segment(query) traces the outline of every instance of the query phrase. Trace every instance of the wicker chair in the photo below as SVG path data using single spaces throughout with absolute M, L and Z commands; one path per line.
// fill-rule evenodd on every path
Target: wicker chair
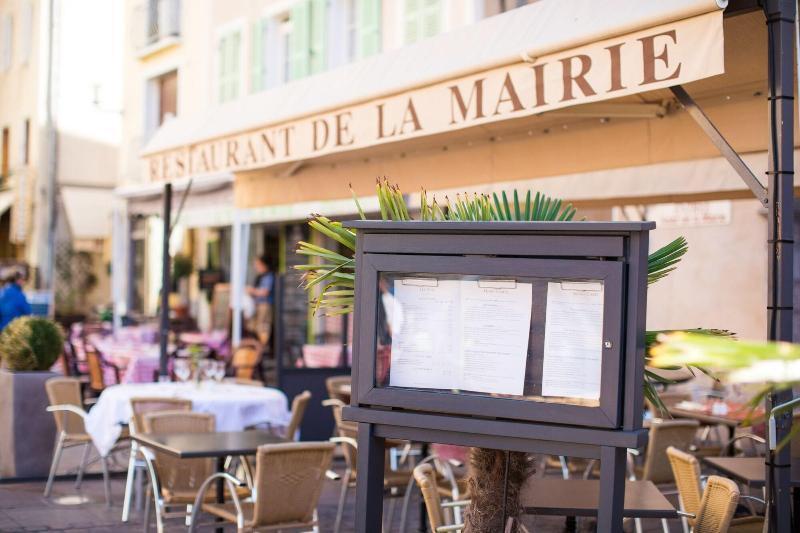
M 49 402 L 48 411 L 53 413 L 57 430 L 57 434 L 53 457 L 49 474 L 44 493 L 45 498 L 50 496 L 55 476 L 57 472 L 62 453 L 65 448 L 84 446 L 82 457 L 77 471 L 76 488 L 80 487 L 84 471 L 87 464 L 90 451 L 93 444 L 85 428 L 85 421 L 87 414 L 83 407 L 80 382 L 77 378 L 65 377 L 50 378 L 45 384 Z M 103 474 L 105 495 L 107 504 L 111 506 L 111 496 L 107 457 L 100 456 Z
M 106 383 L 105 374 L 105 369 L 110 368 L 114 376 L 114 384 L 120 383 L 120 371 L 118 367 L 105 360 L 100 352 L 90 343 L 86 343 L 85 347 L 87 360 L 87 364 L 89 379 L 88 388 L 94 395 L 98 395 L 110 384 Z
M 421 491 L 427 512 L 428 520 L 431 528 L 434 533 L 441 533 L 455 531 L 461 531 L 465 524 L 445 524 L 445 509 L 465 507 L 469 504 L 469 500 L 461 500 L 442 503 L 440 494 L 436 471 L 430 463 L 424 463 L 415 467 L 413 471 L 414 478 Z
M 284 435 L 289 440 L 294 440 L 297 432 L 302 422 L 306 410 L 312 395 L 310 391 L 306 390 L 294 397 L 291 409 L 291 416 Z
M 666 451 L 678 491 L 681 511 L 685 512 L 685 521 L 684 530 L 688 531 L 688 526 L 695 527 L 695 517 L 699 512 L 703 495 L 700 464 L 696 457 L 673 447 L 668 447 Z M 755 516 L 747 516 L 731 519 L 731 531 L 744 531 L 749 529 L 754 525 L 761 525 L 764 521 L 763 517 Z M 748 496 L 741 496 L 741 498 L 751 499 L 763 503 L 762 500 Z
M 351 392 L 349 389 L 343 390 L 343 386 L 350 387 L 352 382 L 351 376 L 347 375 L 341 376 L 333 376 L 326 379 L 325 383 L 329 398 L 338 400 L 346 404 L 350 401 Z
M 302 528 L 318 531 L 317 505 L 327 471 L 330 466 L 334 443 L 305 442 L 267 445 L 260 446 L 256 455 L 255 502 L 243 502 L 235 495 L 231 504 L 207 503 L 206 492 L 216 480 L 222 477 L 231 493 L 236 494 L 236 489 L 243 484 L 228 473 L 218 473 L 205 480 L 196 497 L 189 531 L 193 532 L 197 524 L 197 513 L 200 506 L 204 512 L 236 524 L 238 531 L 284 531 Z
M 257 341 L 244 339 L 234 351 L 232 355 L 230 364 L 234 378 L 251 380 L 261 377 L 261 363 L 263 348 Z
M 729 527 L 740 496 L 738 485 L 731 480 L 717 476 L 709 476 L 698 511 L 694 517 L 693 533 L 725 533 L 729 531 Z
M 213 459 L 180 459 L 162 452 L 155 452 L 143 446 L 138 449 L 145 460 L 150 478 L 149 492 L 152 492 L 155 509 L 157 529 L 159 533 L 164 532 L 164 520 L 168 518 L 181 517 L 185 519 L 191 512 L 191 508 L 202 482 L 214 472 L 215 466 Z M 162 411 L 143 414 L 144 431 L 148 433 L 206 433 L 215 431 L 215 419 L 213 414 L 181 411 Z M 145 509 L 144 524 L 147 529 L 150 519 L 150 498 L 148 497 Z M 169 511 L 170 507 L 180 507 L 184 507 L 185 511 Z
M 192 402 L 186 399 L 155 397 L 150 398 L 140 397 L 130 399 L 132 415 L 129 427 L 132 435 L 139 431 L 144 431 L 144 414 L 167 411 L 192 411 Z M 133 487 L 137 470 L 146 470 L 146 463 L 139 455 L 139 447 L 136 441 L 132 441 L 127 474 L 122 514 L 122 521 L 127 523 L 130 513 L 130 507 L 133 494 Z

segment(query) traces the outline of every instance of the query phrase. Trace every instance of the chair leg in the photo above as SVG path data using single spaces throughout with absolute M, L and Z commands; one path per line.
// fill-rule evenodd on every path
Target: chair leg
M 564 456 L 559 456 L 559 461 L 561 469 L 563 479 L 567 480 L 570 476 L 569 475 L 569 470 L 566 457 Z
M 349 484 L 351 473 L 348 468 L 342 478 L 342 483 L 338 505 L 336 518 L 334 528 L 334 533 L 339 533 L 342 519 L 343 512 L 349 487 Z
M 670 529 L 667 520 L 662 518 L 661 521 L 661 522 L 663 533 L 670 533 Z
M 144 532 L 147 533 L 149 532 L 150 519 L 151 505 L 151 492 L 148 486 L 147 493 L 145 496 L 145 504 L 143 518 Z
M 108 467 L 108 461 L 107 457 L 101 457 L 101 463 L 103 476 L 105 497 L 107 506 L 111 507 L 112 504 L 111 499 L 111 494 L 110 479 Z
M 47 482 L 44 493 L 44 497 L 49 497 L 51 493 L 52 487 L 63 449 L 65 438 L 65 434 L 62 432 L 57 436 L 55 445 L 53 458 Z
M 135 443 L 132 443 L 130 454 L 126 480 L 122 514 L 122 522 L 127 522 L 129 518 L 131 503 L 133 495 L 134 482 L 136 478 L 136 456 L 137 452 Z
M 391 532 L 393 522 L 394 514 L 396 503 L 397 497 L 390 497 L 395 495 L 390 493 L 389 507 L 386 519 L 386 530 Z
M 91 447 L 91 443 L 87 442 L 84 447 L 84 448 L 80 464 L 79 465 L 75 484 L 75 488 L 79 489 L 82 483 L 83 476 L 86 468 L 89 454 Z
M 415 483 L 413 478 L 408 481 L 404 495 L 401 512 L 400 525 L 400 532 L 404 533 L 406 529 L 407 516 L 408 506 L 409 508 L 411 494 Z
M 634 520 L 635 528 L 635 532 L 638 533 L 643 533 L 643 530 L 641 518 L 635 518 Z

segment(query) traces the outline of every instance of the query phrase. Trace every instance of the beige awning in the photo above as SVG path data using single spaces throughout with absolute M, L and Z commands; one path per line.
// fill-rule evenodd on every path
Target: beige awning
M 67 219 L 73 239 L 103 239 L 111 237 L 111 220 L 114 194 L 112 189 L 89 187 L 61 186 L 60 192 Z
M 673 0 L 669 2 L 642 2 L 638 0 L 605 0 L 602 17 L 598 17 L 596 0 L 541 0 L 527 6 L 415 44 L 213 108 L 204 115 L 177 118 L 166 122 L 144 149 L 149 180 L 173 179 L 206 172 L 251 170 L 463 129 L 534 115 L 564 107 L 610 99 L 713 76 L 723 71 L 722 0 Z
M 0 191 L 0 215 L 4 214 L 14 203 L 15 199 L 15 195 L 14 191 L 9 190 L 5 191 Z

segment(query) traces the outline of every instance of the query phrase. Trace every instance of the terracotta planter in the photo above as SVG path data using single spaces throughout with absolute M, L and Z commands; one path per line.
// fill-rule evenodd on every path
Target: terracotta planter
M 53 415 L 46 411 L 48 400 L 45 388 L 45 382 L 58 374 L 47 371 L 16 372 L 0 369 L 0 478 L 43 478 L 47 476 L 52 456 L 55 437 L 55 426 Z

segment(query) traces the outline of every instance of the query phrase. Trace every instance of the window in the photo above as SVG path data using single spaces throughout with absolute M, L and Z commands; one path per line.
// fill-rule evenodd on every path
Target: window
M 10 174 L 10 163 L 9 159 L 10 155 L 9 151 L 10 145 L 10 131 L 8 127 L 2 129 L 2 151 L 0 154 L 1 159 L 0 162 L 0 179 L 4 180 L 8 178 Z
M 33 8 L 32 3 L 29 1 L 24 3 L 22 10 L 21 35 L 20 60 L 21 64 L 26 64 L 30 61 L 32 42 Z
M 289 79 L 299 79 L 320 72 L 326 68 L 327 64 L 326 54 L 327 24 L 327 0 L 302 0 L 293 7 L 290 15 L 291 27 L 289 42 Z
M 13 20 L 11 14 L 7 14 L 2 17 L 0 27 L 0 72 L 10 69 L 12 62 L 13 32 Z
M 170 117 L 177 115 L 177 87 L 178 75 L 177 70 L 173 70 L 166 73 L 148 80 L 146 88 L 146 96 L 145 139 L 149 139 L 159 126 Z
M 222 103 L 238 98 L 240 89 L 241 65 L 241 31 L 237 30 L 228 33 L 224 35 L 219 39 L 217 47 L 218 63 L 218 101 Z
M 29 150 L 30 130 L 30 119 L 24 119 L 22 127 L 23 133 L 23 137 L 20 146 L 20 159 L 23 165 L 29 165 L 29 156 L 30 148 Z
M 357 21 L 358 26 L 357 49 L 358 57 L 366 57 L 379 53 L 382 48 L 381 37 L 382 39 L 381 29 L 382 23 L 381 0 L 356 0 L 358 14 Z
M 490 16 L 505 12 L 532 3 L 534 0 L 484 0 L 484 16 Z
M 442 20 L 442 8 L 440 0 L 405 0 L 404 25 L 404 40 L 407 45 L 435 35 L 441 32 Z

